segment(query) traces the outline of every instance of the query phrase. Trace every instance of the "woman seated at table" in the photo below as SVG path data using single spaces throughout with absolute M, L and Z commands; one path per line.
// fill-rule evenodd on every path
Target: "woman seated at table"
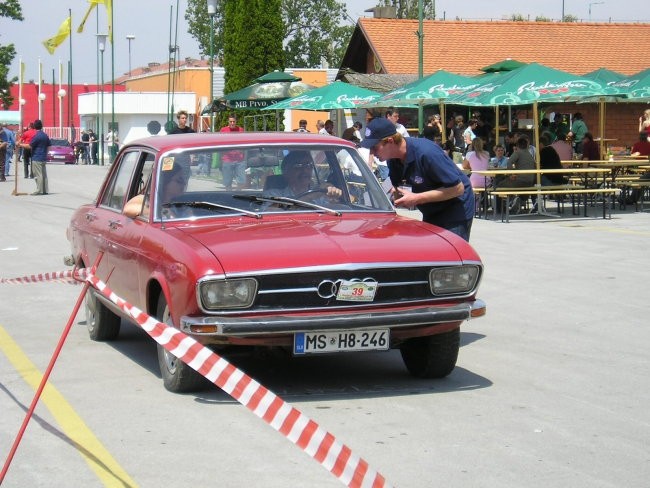
M 550 142 L 549 137 L 544 134 L 540 138 L 540 169 L 562 169 L 561 158 Z M 542 186 L 561 185 L 567 183 L 567 177 L 563 174 L 555 173 L 541 174 L 541 182 Z
M 574 153 L 573 149 L 573 145 L 571 140 L 566 139 L 566 135 L 564 139 L 557 139 L 551 143 L 551 147 L 553 147 L 559 156 L 561 161 L 569 161 L 573 160 Z M 569 162 L 566 166 L 570 166 Z
M 482 137 L 476 137 L 473 141 L 472 150 L 468 151 L 462 163 L 462 168 L 471 171 L 480 171 L 487 170 L 489 165 L 490 157 L 488 152 L 484 150 Z M 480 174 L 472 173 L 470 176 L 470 183 L 473 188 L 484 188 L 490 184 L 489 178 L 486 178 Z
M 582 160 L 596 161 L 600 160 L 600 151 L 598 143 L 595 142 L 593 136 L 590 132 L 586 132 L 583 138 L 582 143 Z
M 642 156 L 646 156 L 650 155 L 650 132 L 643 131 L 639 133 L 639 140 L 633 145 L 632 150 L 630 156 L 635 157 Z

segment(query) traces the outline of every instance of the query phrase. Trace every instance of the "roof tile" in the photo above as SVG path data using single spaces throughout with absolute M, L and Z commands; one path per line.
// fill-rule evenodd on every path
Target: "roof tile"
M 650 67 L 647 42 L 641 41 L 650 38 L 650 23 L 600 23 L 492 21 L 464 21 L 434 20 L 423 22 L 424 38 L 423 70 L 425 75 L 443 69 L 456 73 L 473 76 L 482 73 L 479 68 L 509 58 L 524 62 L 537 62 L 547 66 L 577 74 L 583 74 L 602 67 L 629 75 Z M 378 57 L 385 73 L 397 74 L 418 73 L 418 20 L 367 18 L 360 18 L 358 26 L 366 37 L 371 51 Z

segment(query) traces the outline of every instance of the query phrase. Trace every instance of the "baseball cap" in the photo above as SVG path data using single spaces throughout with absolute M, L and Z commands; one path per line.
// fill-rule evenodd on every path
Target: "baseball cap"
M 385 118 L 375 118 L 366 125 L 365 138 L 360 142 L 361 147 L 370 149 L 377 144 L 383 139 L 396 134 L 397 132 L 396 126 L 389 120 Z

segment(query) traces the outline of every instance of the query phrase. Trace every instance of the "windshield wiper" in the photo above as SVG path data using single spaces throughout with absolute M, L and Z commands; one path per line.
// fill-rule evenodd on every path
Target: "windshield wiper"
M 247 195 L 233 195 L 233 198 L 242 199 L 254 202 L 265 203 L 263 202 L 272 203 L 279 203 L 292 205 L 298 207 L 308 208 L 332 215 L 341 216 L 341 212 L 333 209 L 309 202 L 307 202 L 288 197 L 276 196 L 260 196 L 249 194 Z
M 262 218 L 262 214 L 238 208 L 206 201 L 179 201 L 162 204 L 162 208 L 179 207 L 188 207 L 203 208 L 215 210 L 227 210 L 246 215 L 253 218 L 260 219 Z

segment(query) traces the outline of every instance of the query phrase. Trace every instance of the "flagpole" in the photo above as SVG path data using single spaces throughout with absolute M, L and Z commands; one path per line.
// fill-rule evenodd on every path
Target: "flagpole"
M 117 147 L 118 133 L 115 126 L 115 92 L 114 49 L 114 17 L 113 13 L 114 9 L 114 5 L 111 4 L 110 15 L 110 26 L 109 33 L 111 44 L 111 118 L 112 132 L 111 161 L 112 164 L 117 152 Z
M 72 52 L 72 16 L 71 9 L 69 9 L 70 24 L 69 41 L 69 54 L 68 79 L 68 124 L 70 132 L 70 140 L 73 145 L 75 141 L 73 114 L 74 101 L 73 99 L 74 95 L 73 90 L 72 65 L 73 61 Z

